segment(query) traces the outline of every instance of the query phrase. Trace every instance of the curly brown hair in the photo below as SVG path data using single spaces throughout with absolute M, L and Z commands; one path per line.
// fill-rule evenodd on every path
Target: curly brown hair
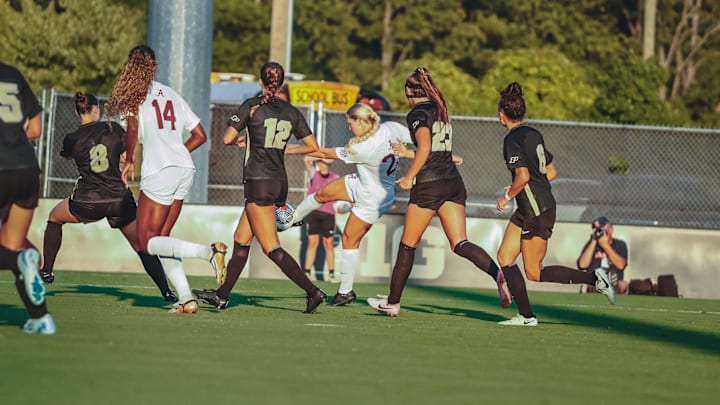
M 407 97 L 428 97 L 435 103 L 438 109 L 438 120 L 445 123 L 450 123 L 450 117 L 446 101 L 442 93 L 435 83 L 428 69 L 424 67 L 418 67 L 415 71 L 409 74 L 406 79 L 405 88 Z
M 510 119 L 514 121 L 522 120 L 524 117 L 526 112 L 526 108 L 523 91 L 521 85 L 516 82 L 512 82 L 503 89 L 499 91 L 500 95 L 500 99 L 498 103 L 498 110 Z
M 157 65 L 154 52 L 151 48 L 145 45 L 140 45 L 135 47 L 130 51 L 127 64 L 116 80 L 110 97 L 105 106 L 106 115 L 110 117 L 120 115 L 137 114 L 140 106 L 147 96 L 153 81 Z

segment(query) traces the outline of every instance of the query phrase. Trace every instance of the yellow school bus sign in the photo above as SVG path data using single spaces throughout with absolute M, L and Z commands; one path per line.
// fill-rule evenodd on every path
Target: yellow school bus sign
M 317 81 L 291 81 L 287 83 L 290 96 L 290 102 L 295 105 L 311 105 L 314 100 L 315 108 L 318 108 L 318 103 L 322 101 L 324 109 L 345 111 L 351 107 L 356 101 L 360 90 L 359 86 L 335 82 Z

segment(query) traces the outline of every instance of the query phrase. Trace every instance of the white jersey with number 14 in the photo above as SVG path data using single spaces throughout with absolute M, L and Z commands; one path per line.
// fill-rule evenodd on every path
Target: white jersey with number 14
M 184 145 L 183 130 L 190 131 L 200 123 L 200 119 L 190 108 L 183 98 L 171 88 L 154 80 L 145 100 L 140 106 L 138 121 L 138 140 L 143 146 L 142 176 L 147 176 L 155 173 L 166 167 L 172 166 L 188 168 L 195 168 L 194 164 L 187 149 Z

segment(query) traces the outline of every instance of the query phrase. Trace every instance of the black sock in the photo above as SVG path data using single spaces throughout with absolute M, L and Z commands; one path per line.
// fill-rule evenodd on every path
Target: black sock
M 146 252 L 138 251 L 137 253 L 139 256 L 145 270 L 159 289 L 163 296 L 167 293 L 171 292 L 161 263 L 157 255 L 152 255 Z
M 279 266 L 283 273 L 292 281 L 306 292 L 308 296 L 314 293 L 318 289 L 308 278 L 303 272 L 299 265 L 282 247 L 278 246 L 268 253 L 268 257 Z
M 8 269 L 12 269 L 14 274 L 18 271 L 18 267 L 17 262 L 19 251 L 13 251 L 1 245 L 0 246 L 0 270 Z
M 57 253 L 60 249 L 62 241 L 62 225 L 56 222 L 48 221 L 44 234 L 43 253 L 43 272 L 49 273 L 53 271 Z
M 488 253 L 484 249 L 477 245 L 466 240 L 463 240 L 457 244 L 453 250 L 456 254 L 469 260 L 477 267 L 492 276 L 495 281 L 497 278 L 499 268 Z
M 408 246 L 401 242 L 400 241 L 396 262 L 391 276 L 390 289 L 390 294 L 388 298 L 388 304 L 395 304 L 399 303 L 405 286 L 412 270 L 414 260 L 414 256 L 416 248 Z
M 230 293 L 242 272 L 248 259 L 251 244 L 247 244 L 247 245 L 234 242 L 234 246 L 231 258 L 227 265 L 227 274 L 223 285 L 218 288 L 217 293 L 220 298 L 225 299 L 229 297 Z
M 530 317 L 534 316 L 531 308 L 524 278 L 520 271 L 519 267 L 517 265 L 513 264 L 514 265 L 501 267 L 508 284 L 508 288 L 513 297 L 518 308 L 518 312 L 525 317 Z
M 591 285 L 595 285 L 596 277 L 594 273 L 582 271 L 564 266 L 556 265 L 545 266 L 541 269 L 540 276 L 540 282 L 552 282 L 566 284 L 574 284 L 581 283 Z

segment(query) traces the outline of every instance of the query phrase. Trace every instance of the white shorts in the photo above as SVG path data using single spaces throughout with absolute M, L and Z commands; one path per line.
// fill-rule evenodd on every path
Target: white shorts
M 365 189 L 360 181 L 357 174 L 347 174 L 345 178 L 346 191 L 355 204 L 350 211 L 363 221 L 369 224 L 373 224 L 379 220 L 384 213 L 388 212 L 392 205 L 394 200 L 394 190 L 387 190 L 381 187 L 370 190 Z
M 160 171 L 148 176 L 142 176 L 140 183 L 140 190 L 150 199 L 159 204 L 168 206 L 172 204 L 174 200 L 184 200 L 187 196 L 193 183 L 195 169 L 175 166 L 171 166 L 161 169 Z

